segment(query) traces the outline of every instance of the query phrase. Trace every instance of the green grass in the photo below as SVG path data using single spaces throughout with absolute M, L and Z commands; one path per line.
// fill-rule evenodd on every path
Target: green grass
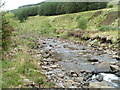
M 119 30 L 117 28 L 110 26 L 101 26 L 99 29 L 99 31 L 112 31 Z
M 43 86 L 48 87 L 54 87 L 51 84 L 51 82 L 46 82 L 47 81 L 47 77 L 43 74 L 40 71 L 40 67 L 38 66 L 39 60 L 35 58 L 32 58 L 30 54 L 26 52 L 25 51 L 29 48 L 23 47 L 24 49 L 24 51 L 21 51 L 15 54 L 13 58 L 14 60 L 11 59 L 10 61 L 10 59 L 2 61 L 3 76 L 2 79 L 2 87 L 5 88 L 11 88 L 15 87 L 13 88 L 20 86 L 18 85 L 22 85 L 23 88 L 25 86 L 23 86 L 24 84 L 23 79 L 26 78 L 36 83 L 37 84 L 39 83 L 35 81 L 39 78 L 37 77 L 42 78 L 44 79 L 42 80 L 47 83 L 45 86 L 45 83 L 41 86 L 45 87 Z M 25 78 L 20 77 L 22 76 Z

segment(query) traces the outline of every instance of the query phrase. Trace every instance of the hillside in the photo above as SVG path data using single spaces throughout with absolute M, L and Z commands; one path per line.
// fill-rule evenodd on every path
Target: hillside
M 88 19 L 88 26 L 87 30 L 84 31 L 98 31 L 100 25 L 101 26 L 105 26 L 103 25 L 110 26 L 116 28 L 118 28 L 118 15 L 117 8 L 107 8 L 109 9 L 104 9 L 89 11 L 82 12 L 78 13 L 68 14 L 53 16 L 39 16 L 29 17 L 25 22 L 20 24 L 19 26 L 21 27 L 18 28 L 22 29 L 21 26 L 22 26 L 26 26 L 22 28 L 27 28 L 28 30 L 32 30 L 36 31 L 40 33 L 44 33 L 48 34 L 49 32 L 52 33 L 51 31 L 56 32 L 52 34 L 58 34 L 63 35 L 67 32 L 74 31 L 77 29 L 79 30 L 79 28 L 77 28 L 77 23 L 76 18 L 80 16 L 85 18 Z M 117 36 L 117 31 L 109 30 L 111 31 L 106 31 L 106 33 L 105 36 L 110 35 L 109 34 L 116 38 L 117 38 L 118 34 Z M 102 33 L 105 33 L 105 32 L 99 32 L 99 35 L 105 35 Z M 98 34 L 93 34 L 95 35 L 89 35 L 91 36 L 95 36 Z M 112 35 L 113 34 L 115 35 Z

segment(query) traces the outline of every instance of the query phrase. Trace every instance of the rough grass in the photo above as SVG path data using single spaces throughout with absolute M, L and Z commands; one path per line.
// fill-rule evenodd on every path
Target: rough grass
M 38 63 L 40 63 L 40 60 L 36 58 L 33 58 L 28 51 L 32 49 L 32 50 L 36 48 L 37 45 L 36 45 L 35 41 L 38 36 L 45 30 L 49 30 L 49 28 L 53 28 L 50 25 L 48 19 L 47 19 L 44 21 L 43 17 L 38 18 L 40 19 L 36 18 L 36 22 L 32 21 L 32 22 L 27 21 L 23 23 L 19 23 L 17 20 L 17 22 L 13 20 L 14 21 L 16 25 L 14 26 L 13 24 L 13 28 L 15 28 L 15 30 L 12 34 L 12 44 L 9 50 L 5 52 L 4 51 L 3 61 L 1 61 L 2 67 L 2 76 L 3 74 L 2 81 L 2 88 L 14 88 L 21 87 L 25 88 L 24 84 L 24 78 L 29 79 L 31 81 L 35 82 L 37 86 L 40 83 L 36 82 L 40 79 L 39 78 L 43 79 L 41 86 L 41 87 L 45 88 L 45 87 L 49 88 L 54 86 L 54 84 L 50 82 L 47 82 L 47 77 L 43 74 L 41 72 L 40 66 L 38 66 Z M 19 51 L 15 51 L 15 53 L 12 57 L 6 56 L 10 53 L 8 52 L 10 51 L 14 51 L 16 49 Z M 46 35 L 50 35 L 51 33 L 51 30 L 50 32 L 50 33 L 45 33 Z M 10 24 L 13 23 L 11 20 Z M 23 48 L 21 49 L 23 50 L 19 50 L 19 49 Z M 29 18 L 30 20 L 32 19 L 30 18 Z M 38 25 L 37 23 L 37 22 L 39 23 Z M 40 23 L 42 24 L 40 25 L 39 25 Z M 54 29 L 50 29 L 52 30 Z
M 13 57 L 10 61 L 10 59 L 5 59 L 7 60 L 2 61 L 3 74 L 2 81 L 2 87 L 5 88 L 15 88 L 19 86 L 24 87 L 25 87 L 24 85 L 25 83 L 23 82 L 24 78 L 29 79 L 29 80 L 34 82 L 38 85 L 39 83 L 36 81 L 39 80 L 39 78 L 43 79 L 43 82 L 45 83 L 41 84 L 41 87 L 48 87 L 48 88 L 53 86 L 53 83 L 49 82 L 47 82 L 47 77 L 43 74 L 40 72 L 40 66 L 39 68 L 38 64 L 40 61 L 35 58 L 32 58 L 30 54 L 27 52 L 28 48 L 24 47 L 23 46 L 23 51 L 17 52 Z

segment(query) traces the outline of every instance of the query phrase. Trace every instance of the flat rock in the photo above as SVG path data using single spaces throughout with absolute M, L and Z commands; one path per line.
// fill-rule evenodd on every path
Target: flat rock
M 102 81 L 103 82 L 92 82 L 89 84 L 89 88 L 101 88 L 102 89 L 103 88 L 115 88 L 113 87 L 108 85 L 106 82 Z M 100 90 L 100 89 L 99 89 L 99 90 Z

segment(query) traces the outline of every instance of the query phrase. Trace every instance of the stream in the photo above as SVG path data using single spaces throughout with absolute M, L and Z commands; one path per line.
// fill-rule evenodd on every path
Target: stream
M 102 84 L 109 87 L 120 88 L 120 78 L 118 75 L 120 72 L 119 70 L 116 72 L 114 72 L 114 67 L 111 66 L 113 68 L 111 72 L 111 70 L 110 65 L 116 66 L 117 68 L 116 63 L 120 63 L 119 61 L 114 58 L 113 57 L 113 53 L 111 50 L 110 52 L 100 48 L 94 48 L 89 45 L 86 45 L 82 43 L 78 42 L 74 42 L 58 39 L 60 38 L 53 39 L 55 38 L 47 38 L 39 40 L 39 45 L 43 46 L 39 50 L 48 51 L 47 54 L 51 52 L 55 52 L 51 54 L 54 56 L 52 57 L 43 58 L 43 62 L 42 66 L 43 68 L 43 72 L 47 75 L 49 80 L 54 82 L 56 83 L 56 87 L 69 88 L 88 87 L 91 85 L 92 82 L 94 87 L 94 84 L 99 86 L 101 87 L 103 87 L 98 84 L 100 83 L 104 83 Z M 117 74 L 115 73 L 119 73 Z

